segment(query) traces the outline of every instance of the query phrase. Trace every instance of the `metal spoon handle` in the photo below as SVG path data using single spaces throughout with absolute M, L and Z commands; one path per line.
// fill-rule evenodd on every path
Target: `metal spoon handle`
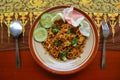
M 18 38 L 16 38 L 16 64 L 17 68 L 20 68 L 20 60 L 19 51 L 18 42 Z
M 103 42 L 103 46 L 102 57 L 102 64 L 101 65 L 102 69 L 104 69 L 106 64 L 106 40 L 105 38 Z

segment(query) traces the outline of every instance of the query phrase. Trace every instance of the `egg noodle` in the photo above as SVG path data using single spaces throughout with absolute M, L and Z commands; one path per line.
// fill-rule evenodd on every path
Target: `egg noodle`
M 77 59 L 75 58 L 81 57 L 79 56 L 83 53 L 83 49 L 85 45 L 87 37 L 84 36 L 80 33 L 79 28 L 80 27 L 74 27 L 70 24 L 66 22 L 65 22 L 62 20 L 56 20 L 52 26 L 52 28 L 51 26 L 48 30 L 48 36 L 46 40 L 42 42 L 43 45 L 46 50 L 48 51 L 50 55 L 59 60 L 61 60 L 60 57 L 60 53 L 65 53 L 66 51 L 66 54 L 64 55 L 68 60 L 73 59 Z

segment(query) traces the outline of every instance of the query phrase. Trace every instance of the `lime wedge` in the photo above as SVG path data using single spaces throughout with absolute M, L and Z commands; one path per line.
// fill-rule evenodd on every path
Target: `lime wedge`
M 39 27 L 40 28 L 36 28 L 33 33 L 33 36 L 36 41 L 41 42 L 42 42 L 47 39 L 48 32 L 47 31 L 45 28 Z
M 90 25 L 86 20 L 83 20 L 80 24 L 81 26 L 79 28 L 80 31 L 84 36 L 89 37 L 90 35 L 90 28 L 91 30 Z
M 48 13 L 46 13 L 42 15 L 40 19 L 40 24 L 45 28 L 50 28 L 52 24 L 52 20 L 51 22 L 52 18 L 52 15 Z
M 52 19 L 52 23 L 54 23 L 54 21 L 62 19 L 65 23 L 64 15 L 61 13 L 56 13 L 56 14 Z

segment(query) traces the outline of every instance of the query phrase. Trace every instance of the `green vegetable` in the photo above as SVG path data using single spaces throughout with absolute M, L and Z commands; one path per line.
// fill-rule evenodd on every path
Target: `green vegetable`
M 43 14 L 40 19 L 40 24 L 45 28 L 50 28 L 52 24 L 52 15 L 47 13 L 45 14 Z
M 55 14 L 55 15 L 52 19 L 52 23 L 53 23 L 57 20 L 58 20 L 62 19 L 65 23 L 64 15 L 62 13 L 59 13 Z
M 61 52 L 59 54 L 59 58 L 64 61 L 68 60 L 67 59 L 66 57 L 67 53 L 71 50 L 69 49 L 65 50 L 67 51 Z
M 55 43 L 56 46 L 60 46 L 63 42 L 60 40 L 56 40 Z
M 47 39 L 48 33 L 46 29 L 42 27 L 38 27 L 40 28 L 36 28 L 33 33 L 33 36 L 36 41 L 41 42 Z
M 69 29 L 67 32 L 68 34 L 72 34 L 74 32 L 73 28 Z
M 78 42 L 77 36 L 76 38 L 75 36 L 72 40 L 72 45 L 73 47 L 77 46 Z
M 60 28 L 58 27 L 52 27 L 52 32 L 55 34 L 59 32 Z

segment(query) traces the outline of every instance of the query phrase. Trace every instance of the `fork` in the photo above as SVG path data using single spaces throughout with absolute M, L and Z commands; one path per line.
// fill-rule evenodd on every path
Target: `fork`
M 103 37 L 104 37 L 103 41 L 103 45 L 102 58 L 101 68 L 104 69 L 106 65 L 106 40 L 110 33 L 110 32 L 107 22 L 103 21 L 102 20 L 102 25 Z

